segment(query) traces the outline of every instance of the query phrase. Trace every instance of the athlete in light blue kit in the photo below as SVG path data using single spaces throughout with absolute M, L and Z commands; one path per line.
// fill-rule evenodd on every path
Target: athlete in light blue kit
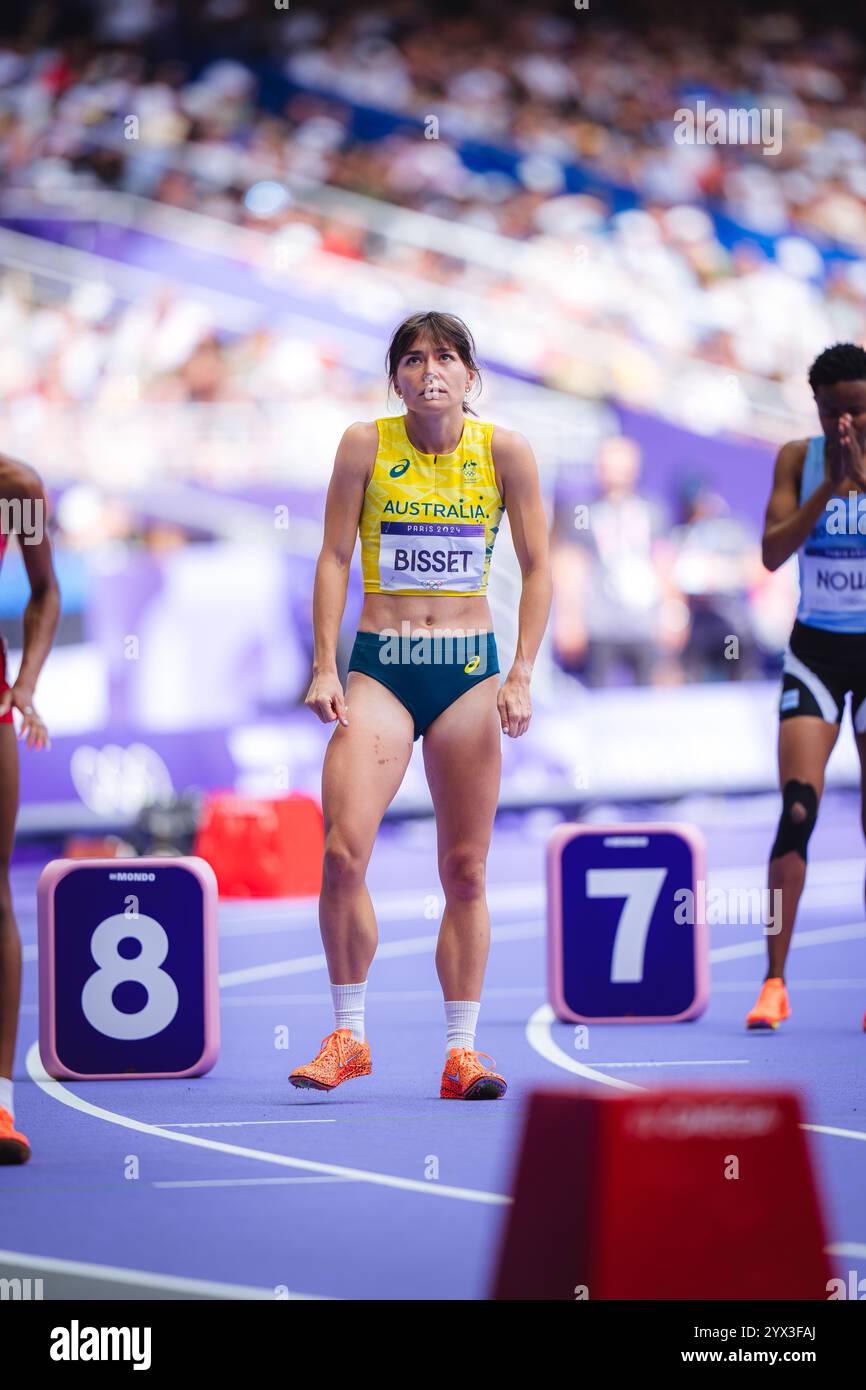
M 827 761 L 838 737 L 847 692 L 851 691 L 851 714 L 861 766 L 862 819 L 866 835 L 866 351 L 854 344 L 837 344 L 817 356 L 808 374 L 824 434 L 784 444 L 778 455 L 763 537 L 763 561 L 770 570 L 778 569 L 796 550 L 799 562 L 800 602 L 783 668 L 778 756 L 783 808 L 769 867 L 769 889 L 782 891 L 781 931 L 768 937 L 769 969 L 757 1002 L 747 1018 L 749 1028 L 774 1028 L 791 1014 L 784 979 L 784 968 L 806 872 L 807 844 L 815 825 Z

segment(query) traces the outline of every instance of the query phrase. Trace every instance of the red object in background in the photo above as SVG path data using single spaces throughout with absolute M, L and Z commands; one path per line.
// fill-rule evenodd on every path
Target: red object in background
M 204 803 L 192 853 L 205 859 L 214 868 L 221 898 L 281 897 L 316 895 L 320 891 L 324 842 L 322 808 L 314 798 L 298 793 L 276 798 L 255 798 L 222 791 L 209 794 Z
M 788 1092 L 693 1089 L 663 1089 L 636 1096 L 608 1098 L 572 1090 L 536 1090 L 529 1100 L 516 1176 L 515 1199 L 504 1236 L 493 1297 L 500 1299 L 600 1300 L 826 1299 L 831 1270 L 825 1253 L 826 1236 L 797 1096 Z
M 65 53 L 60 52 L 42 68 L 37 79 L 53 96 L 60 96 L 80 75 Z

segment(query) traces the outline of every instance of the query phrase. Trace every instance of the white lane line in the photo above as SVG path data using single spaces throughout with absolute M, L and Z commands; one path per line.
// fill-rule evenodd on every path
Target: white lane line
M 807 881 L 802 899 L 804 903 L 811 892 L 835 888 L 840 884 L 859 884 L 862 888 L 865 866 L 863 857 L 820 860 L 810 858 Z M 708 885 L 734 888 L 757 884 L 766 886 L 767 860 L 758 864 L 713 868 L 708 875 Z M 770 829 L 767 844 L 768 856 L 775 825 Z
M 665 1067 L 727 1065 L 750 1065 L 750 1059 L 689 1059 L 676 1061 L 644 1061 L 594 1062 L 593 1067 L 600 1068 Z
M 317 1124 L 336 1123 L 336 1118 L 325 1117 L 321 1118 L 273 1120 L 257 1120 L 214 1122 L 154 1122 L 157 1128 L 195 1128 L 218 1127 L 241 1127 L 271 1125 L 304 1124 Z
M 36 1270 L 40 1273 L 64 1275 L 105 1281 L 115 1284 L 162 1290 L 179 1295 L 245 1300 L 275 1300 L 275 1289 L 188 1278 L 146 1271 L 8 1250 L 0 1250 L 0 1266 L 10 1265 L 19 1268 Z M 317 1300 L 319 1296 L 292 1292 L 290 1299 Z
M 827 1253 L 839 1256 L 866 1257 L 866 1244 L 851 1242 L 840 1242 L 825 1247 Z
M 221 998 L 221 1007 L 265 1006 L 279 1004 L 312 1004 L 320 1007 L 325 1000 L 332 1007 L 326 984 L 318 992 L 308 993 L 245 995 Z M 365 998 L 368 1003 L 390 1003 L 432 1001 L 441 1007 L 442 993 L 440 989 L 377 991 L 367 991 Z M 526 996 L 543 997 L 546 990 L 545 984 L 541 982 L 534 985 L 511 987 L 484 987 L 484 999 L 499 998 L 517 998 Z
M 795 930 L 791 943 L 791 949 L 800 949 L 862 938 L 866 937 L 866 925 L 861 922 L 808 930 L 799 933 Z M 710 952 L 711 963 L 720 963 L 728 960 L 763 955 L 767 950 L 766 939 L 756 941 L 746 942 L 728 946 L 714 947 Z
M 34 1042 L 26 1054 L 27 1070 L 32 1080 L 50 1097 L 80 1112 L 140 1133 L 255 1161 L 291 1168 L 343 1177 L 393 1189 L 490 1205 L 510 1205 L 511 1198 L 501 1194 L 425 1181 L 278 1154 L 185 1133 L 146 1123 L 92 1104 L 47 1075 L 39 1058 L 38 1044 Z
M 318 930 L 318 897 L 301 900 L 289 900 L 292 906 L 282 905 L 275 913 L 250 922 L 226 920 L 225 901 L 221 906 L 220 938 L 244 938 L 287 931 Z M 426 892 L 371 894 L 377 923 L 424 923 L 426 900 L 431 897 L 442 900 L 442 888 L 435 882 Z M 501 884 L 488 889 L 487 901 L 491 914 L 511 916 L 523 913 L 544 910 L 545 890 L 536 884 L 519 883 Z
M 268 965 L 259 966 L 222 973 L 219 977 L 219 984 L 221 989 L 241 984 L 250 983 L 286 975 L 304 973 L 326 967 L 326 959 L 323 953 L 276 962 Z M 385 948 L 380 946 L 377 954 L 381 956 Z
M 604 1072 L 577 1061 L 564 1051 L 553 1038 L 552 1025 L 557 1021 L 550 1005 L 546 1003 L 533 1012 L 526 1025 L 525 1034 L 530 1047 L 552 1064 L 588 1080 L 623 1090 L 641 1090 L 645 1088 L 616 1077 L 608 1076 Z M 832 942 L 866 936 L 866 930 L 862 923 L 858 923 L 795 934 L 792 940 L 792 948 L 807 948 Z M 765 941 L 760 940 L 733 947 L 719 947 L 710 951 L 710 961 L 714 963 L 740 956 L 762 955 L 766 949 Z M 829 1127 L 809 1126 L 819 1132 L 854 1138 L 866 1138 L 858 1132 L 838 1130 Z
M 273 920 L 248 925 L 226 921 L 224 917 L 219 926 L 219 934 L 220 940 L 252 937 L 277 933 L 293 934 L 311 930 L 318 932 L 319 927 L 317 913 L 313 913 L 309 920 L 294 920 L 284 916 Z
M 556 1043 L 552 1034 L 552 1024 L 557 1021 L 550 1005 L 543 1005 L 530 1016 L 525 1031 L 530 1046 L 543 1057 L 557 1066 L 587 1079 L 622 1089 L 638 1090 L 647 1089 L 617 1078 L 608 1076 L 592 1067 L 577 1062 Z M 795 934 L 791 944 L 792 948 L 809 948 L 833 942 L 866 936 L 866 929 L 861 923 L 821 929 Z M 712 963 L 748 955 L 762 955 L 767 947 L 762 940 L 733 947 L 722 947 L 711 950 L 710 959 Z M 866 1141 L 866 1132 L 809 1124 L 801 1127 L 832 1136 Z
M 243 902 L 222 900 L 221 911 L 235 930 L 243 924 L 231 919 L 251 917 L 255 924 L 252 931 L 261 923 L 269 926 L 269 919 L 276 918 L 283 922 L 298 922 L 304 925 L 309 919 L 318 928 L 318 896 L 309 896 L 301 898 L 273 899 Z M 427 900 L 432 897 L 441 899 L 443 895 L 438 879 L 432 876 L 427 887 L 412 891 L 398 889 L 370 890 L 376 916 L 379 921 L 424 920 Z M 492 884 L 488 887 L 487 901 L 491 911 L 532 911 L 544 905 L 545 891 L 543 883 L 519 881 Z
M 243 931 L 243 923 L 232 921 L 233 917 L 253 919 L 253 932 L 260 923 L 269 930 L 272 918 L 284 923 L 317 924 L 318 896 L 311 895 L 301 898 L 231 901 L 223 900 L 221 911 L 231 924 L 232 932 Z M 388 889 L 370 890 L 377 919 L 381 921 L 398 921 L 423 916 L 427 898 L 442 896 L 441 886 L 433 875 L 427 886 L 422 890 Z M 842 885 L 863 887 L 864 863 L 862 858 L 811 860 L 802 902 L 807 907 L 810 896 L 820 897 L 824 888 L 835 892 Z M 545 908 L 546 892 L 543 882 L 518 881 L 493 883 L 488 887 L 487 900 L 491 911 L 532 911 Z M 708 888 L 766 886 L 767 866 L 765 862 L 711 869 L 707 877 Z M 768 824 L 768 853 L 774 828 Z
M 838 1127 L 817 1125 L 813 1124 L 803 1124 L 801 1127 L 808 1130 L 837 1137 L 844 1137 L 860 1141 L 866 1142 L 866 1132 L 856 1131 Z
M 318 928 L 318 897 L 221 903 L 220 938 L 234 938 Z M 809 877 L 801 901 L 801 916 L 820 906 L 844 906 L 850 896 L 852 908 L 859 901 L 862 888 L 864 866 L 861 858 L 810 862 Z M 546 897 L 544 886 L 520 881 L 491 886 L 486 899 L 492 913 L 544 912 Z M 377 921 L 396 922 L 423 916 L 425 899 L 430 896 L 442 896 L 434 882 L 428 893 L 408 893 L 403 890 L 386 890 L 372 894 Z M 766 880 L 766 863 L 711 870 L 707 877 L 708 889 L 762 887 Z M 38 955 L 36 942 L 23 946 L 22 958 L 25 963 L 36 962 Z M 253 919 L 248 925 L 242 920 L 232 920 L 236 916 Z M 380 945 L 379 955 L 386 950 Z
M 645 1088 L 619 1078 L 610 1076 L 576 1060 L 562 1050 L 554 1040 L 551 1031 L 551 1024 L 556 1021 L 550 1004 L 544 1004 L 534 1011 L 527 1023 L 525 1031 L 530 1046 L 543 1057 L 557 1066 L 583 1078 L 617 1089 L 631 1091 L 640 1091 Z
M 222 973 L 219 978 L 220 989 L 327 968 L 327 962 L 324 953 L 320 953 Z M 376 954 L 376 960 L 398 958 L 434 951 L 438 941 L 438 933 L 379 944 Z M 545 936 L 546 928 L 536 921 L 495 928 L 492 933 L 492 945 L 509 940 L 525 940 Z
M 201 1180 L 164 1180 L 150 1182 L 149 1186 L 157 1188 L 206 1188 L 285 1185 L 295 1185 L 350 1182 L 355 1180 L 331 1175 L 310 1175 L 280 1178 L 211 1179 Z
M 548 1061 L 585 1079 L 624 1090 L 642 1091 L 650 1089 L 606 1074 L 584 1064 L 578 1063 L 559 1047 L 552 1037 L 552 1024 L 557 1021 L 550 1005 L 543 1005 L 533 1013 L 527 1023 L 525 1033 L 530 1046 Z M 866 1132 L 812 1124 L 801 1124 L 802 1128 L 828 1135 L 866 1141 Z

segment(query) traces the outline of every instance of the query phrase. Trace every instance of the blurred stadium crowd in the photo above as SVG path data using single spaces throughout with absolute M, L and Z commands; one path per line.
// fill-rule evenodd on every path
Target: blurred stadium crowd
M 610 19 L 551 9 L 479 4 L 460 11 L 409 4 L 296 6 L 264 17 L 239 0 L 174 7 L 152 0 L 92 5 L 96 41 L 38 44 L 39 23 L 29 24 L 30 40 L 6 41 L 0 64 L 0 145 L 9 183 L 42 191 L 120 188 L 262 230 L 305 222 L 331 253 L 376 261 L 383 248 L 375 234 L 263 195 L 251 201 L 247 190 L 263 177 L 354 191 L 523 241 L 552 239 L 585 246 L 592 268 L 568 306 L 576 320 L 781 381 L 800 372 L 815 343 L 862 336 L 866 303 L 866 163 L 863 47 L 849 30 L 808 32 L 793 15 L 756 16 L 736 6 L 724 7 L 732 39 L 721 57 L 710 27 L 720 16 L 691 14 L 687 32 L 670 4 L 640 30 Z M 783 112 L 782 150 L 768 157 L 759 144 L 678 144 L 673 138 L 673 112 L 701 96 L 715 107 L 755 106 Z M 351 102 L 438 120 L 437 140 L 400 126 L 376 139 L 354 138 Z M 515 174 L 471 167 L 460 151 L 468 139 L 520 154 Z M 268 65 L 296 84 L 277 110 L 257 107 L 266 35 Z M 417 273 L 446 284 L 466 274 L 459 261 L 431 251 L 417 256 Z M 201 61 L 220 30 L 249 61 Z M 562 188 L 562 163 L 581 166 L 587 191 L 571 196 Z M 825 265 L 814 238 L 843 244 L 851 257 Z M 642 205 L 616 211 L 616 188 L 628 187 Z M 720 235 L 718 213 L 736 220 L 740 236 Z M 783 238 L 777 256 L 768 256 L 761 234 Z M 134 113 L 139 122 L 136 138 L 125 138 L 124 120 Z
M 6 11 L 0 33 L 0 150 L 7 194 L 28 190 L 46 199 L 113 190 L 295 242 L 299 276 L 313 254 L 474 294 L 525 322 L 542 309 L 547 324 L 526 367 L 540 384 L 605 399 L 634 374 L 667 363 L 666 394 L 677 393 L 676 364 L 700 362 L 776 384 L 791 409 L 809 405 L 804 372 L 813 354 L 832 341 L 866 337 L 866 116 L 863 43 L 827 3 L 815 22 L 787 13 L 756 15 L 745 3 L 690 14 L 685 28 L 675 4 L 620 5 L 609 15 L 538 6 L 321 3 L 266 10 L 251 1 L 77 0 Z M 768 577 L 760 565 L 756 517 L 734 518 L 723 498 L 691 479 L 676 500 L 642 496 L 636 448 L 616 439 L 597 459 L 598 496 L 586 534 L 555 516 L 558 614 L 554 640 L 561 665 L 593 685 L 749 676 L 774 670 L 792 612 L 792 576 Z M 178 286 L 128 304 L 101 284 L 45 295 L 23 271 L 11 271 L 0 287 L 0 393 L 5 401 L 109 405 L 131 398 L 178 405 L 301 400 L 321 393 L 381 408 L 381 382 L 357 367 L 347 346 L 275 327 L 228 333 Z M 673 112 L 701 98 L 716 108 L 754 106 L 783 111 L 782 150 L 770 157 L 757 144 L 676 143 Z M 427 215 L 455 228 L 454 249 L 394 241 L 358 203 L 350 216 L 319 196 L 324 189 Z M 622 342 L 622 359 L 607 382 L 590 360 L 579 364 L 551 347 L 557 323 L 566 331 L 611 335 Z M 461 254 L 458 228 L 474 228 L 514 243 L 514 262 L 486 266 Z M 741 637 L 740 661 L 725 660 L 721 640 L 732 631 Z M 531 276 L 517 253 L 538 249 Z M 579 187 L 565 182 L 565 169 L 579 170 Z M 580 273 L 561 277 L 563 257 Z

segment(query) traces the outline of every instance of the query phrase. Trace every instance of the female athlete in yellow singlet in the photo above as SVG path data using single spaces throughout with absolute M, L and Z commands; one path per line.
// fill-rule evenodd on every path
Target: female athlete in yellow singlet
M 326 832 L 320 924 L 331 984 L 336 1024 L 312 1062 L 291 1072 L 292 1085 L 325 1090 L 372 1071 L 364 1018 L 366 979 L 377 945 L 377 925 L 364 877 L 380 822 L 403 779 L 416 738 L 422 737 L 424 764 L 436 817 L 439 874 L 445 898 L 435 961 L 444 996 L 447 1031 L 441 1097 L 490 1100 L 504 1095 L 506 1083 L 475 1049 L 475 1034 L 490 937 L 484 873 L 500 784 L 502 732 L 515 739 L 525 733 L 531 718 L 530 678 L 552 602 L 547 525 L 532 448 L 521 435 L 475 419 L 467 402 L 480 380 L 472 337 L 462 321 L 447 313 L 412 315 L 393 333 L 388 356 L 389 383 L 405 406 L 405 413 L 349 426 L 340 443 L 327 496 L 323 544 L 317 566 L 313 601 L 314 675 L 305 701 L 323 722 L 336 722 L 324 762 L 322 798 Z M 486 589 L 492 553 L 503 510 L 507 515 L 522 575 L 518 640 L 513 664 L 501 683 Z M 354 545 L 360 533 L 365 597 L 344 692 L 336 668 L 336 648 Z

